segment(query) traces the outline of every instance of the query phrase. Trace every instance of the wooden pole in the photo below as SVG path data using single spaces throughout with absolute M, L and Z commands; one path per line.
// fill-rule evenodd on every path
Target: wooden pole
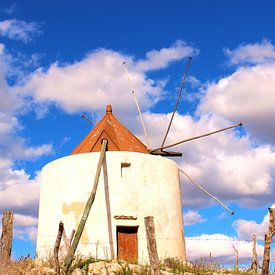
M 150 216 L 144 218 L 145 222 L 146 234 L 147 240 L 147 244 L 149 259 L 150 264 L 151 274 L 156 275 L 160 275 L 159 258 L 158 260 L 157 248 L 155 232 L 154 221 L 154 217 Z
M 269 273 L 270 252 L 270 246 L 272 239 L 272 238 L 275 233 L 275 208 L 269 208 L 269 218 L 270 216 L 269 225 L 269 229 L 267 234 L 265 234 L 265 238 L 264 251 L 262 269 L 262 275 L 268 275 Z
M 75 233 L 75 232 L 74 228 L 71 233 L 69 241 L 69 245 L 71 246 Z
M 175 114 L 178 107 L 179 102 L 181 97 L 182 92 L 185 82 L 188 72 L 191 62 L 192 59 L 193 58 L 189 57 L 185 72 L 183 77 L 180 89 L 178 95 L 173 111 L 170 121 L 168 125 L 168 127 L 165 134 L 161 147 L 163 147 L 167 137 L 170 130 L 173 119 Z M 163 150 L 161 149 L 160 149 L 161 151 Z
M 217 198 L 209 192 L 199 184 L 195 181 L 186 173 L 180 168 L 179 169 L 179 170 L 189 181 L 195 185 L 204 192 L 216 201 L 221 205 L 228 211 L 233 215 L 234 213 L 235 212 L 230 209 L 223 203 Z
M 252 236 L 252 263 L 251 268 L 253 272 L 253 274 L 256 274 L 257 273 L 258 265 L 257 255 L 256 248 L 256 236 L 254 233 Z
M 268 275 L 269 274 L 269 270 L 270 254 L 270 242 L 271 242 L 269 234 L 265 234 L 265 238 L 264 251 L 263 260 L 262 269 L 262 273 L 260 274 L 264 275 Z
M 74 238 L 68 254 L 64 262 L 64 270 L 65 274 L 68 274 L 69 270 L 70 267 L 73 260 L 74 254 L 77 248 L 79 242 L 87 220 L 89 215 L 90 210 L 94 201 L 96 193 L 102 165 L 104 157 L 105 157 L 105 153 L 107 146 L 107 140 L 104 139 L 102 142 L 101 152 L 100 155 L 95 176 L 93 189 L 91 193 L 85 206 L 85 208 L 80 221 Z
M 113 261 L 114 257 L 114 248 L 112 231 L 112 227 L 111 212 L 110 201 L 109 190 L 108 177 L 107 164 L 106 157 L 106 153 L 103 162 L 103 166 L 104 184 L 105 195 L 106 209 L 107 215 L 108 231 L 110 247 L 111 258 Z
M 64 225 L 61 220 L 59 224 L 58 232 L 54 248 L 54 268 L 57 275 L 60 275 L 60 267 L 59 262 L 58 255 L 60 244 L 64 230 Z
M 233 246 L 235 245 L 232 245 L 234 250 L 235 250 L 236 255 L 235 262 L 235 270 L 238 271 L 239 269 L 238 263 L 239 261 L 239 257 L 238 250 Z
M 225 131 L 231 129 L 241 126 L 242 126 L 242 123 L 238 123 L 238 124 L 232 126 L 226 127 L 222 129 L 211 132 L 197 136 L 190 138 L 174 143 L 170 145 L 165 146 L 150 150 L 150 154 L 151 153 L 155 151 L 161 150 L 176 146 L 177 145 L 187 142 L 197 139 L 212 135 L 217 133 Z
M 2 222 L 2 226 L 1 245 L 1 262 L 5 263 L 9 261 L 11 258 L 12 245 L 13 231 L 13 212 L 9 211 L 7 211 L 3 213 Z
M 66 231 L 64 226 L 63 224 L 63 229 L 62 238 L 65 245 L 65 246 L 67 253 L 69 252 L 70 244 L 70 242 L 66 234 Z

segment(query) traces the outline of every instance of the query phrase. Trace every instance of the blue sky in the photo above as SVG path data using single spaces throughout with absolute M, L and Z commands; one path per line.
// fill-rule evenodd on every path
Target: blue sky
M 249 240 L 252 233 L 257 233 L 258 238 L 262 240 L 267 224 L 267 208 L 274 204 L 275 184 L 275 154 L 274 143 L 275 87 L 274 2 L 270 1 L 109 1 L 82 1 L 2 1 L 0 5 L 0 121 L 0 210 L 13 209 L 16 216 L 14 255 L 19 257 L 21 253 L 33 252 L 36 233 L 39 190 L 39 173 L 43 165 L 57 158 L 68 155 L 91 128 L 90 124 L 80 117 L 84 113 L 98 121 L 102 115 L 106 104 L 111 103 L 115 115 L 131 130 L 143 140 L 143 134 L 132 96 L 129 90 L 122 63 L 126 60 L 132 82 L 142 108 L 145 121 L 148 128 L 151 147 L 160 145 L 171 114 L 188 58 L 193 57 L 182 99 L 166 144 L 243 121 L 244 126 L 241 130 L 231 131 L 176 147 L 184 156 L 176 161 L 180 167 L 235 211 L 235 215 L 231 216 L 212 200 L 182 178 L 184 211 L 186 227 L 187 245 L 189 256 L 208 256 L 210 248 L 217 239 L 229 239 L 216 248 L 214 255 L 224 261 L 230 261 L 234 255 L 230 238 Z M 249 258 L 250 249 L 249 242 L 237 242 L 243 260 Z M 263 248 L 259 242 L 259 252 Z

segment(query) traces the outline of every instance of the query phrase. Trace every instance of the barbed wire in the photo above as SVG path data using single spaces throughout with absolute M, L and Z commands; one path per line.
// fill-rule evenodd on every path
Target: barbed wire
M 244 239 L 226 238 L 204 238 L 188 236 L 185 236 L 185 240 L 188 241 L 226 241 L 233 242 L 231 241 L 238 242 L 252 242 L 252 239 Z M 27 236 L 38 237 L 50 237 L 55 238 L 56 236 L 56 234 L 46 234 L 28 233 L 17 233 L 15 239 L 19 239 L 16 237 L 20 236 L 29 237 Z M 182 238 L 166 237 L 157 237 L 158 240 L 182 240 Z M 264 242 L 264 239 L 258 239 L 257 242 Z M 139 237 L 140 240 L 146 240 L 146 238 L 143 238 Z M 272 239 L 272 242 L 275 242 L 275 239 Z

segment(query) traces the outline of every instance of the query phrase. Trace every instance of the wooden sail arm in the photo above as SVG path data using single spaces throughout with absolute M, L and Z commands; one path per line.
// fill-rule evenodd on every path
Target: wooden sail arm
M 234 213 L 235 212 L 230 209 L 218 199 L 213 195 L 209 192 L 203 187 L 195 181 L 187 174 L 181 169 L 179 167 L 179 170 L 189 181 L 195 185 L 204 192 L 216 201 L 221 205 L 228 211 L 233 215 Z
M 134 98 L 135 103 L 137 108 L 142 125 L 146 142 L 147 148 L 149 148 L 149 140 L 147 131 L 142 115 L 137 98 L 130 79 L 127 67 L 126 62 L 123 62 L 123 63 L 125 70 L 126 75 L 128 82 L 129 88 Z
M 221 132 L 231 129 L 241 126 L 242 126 L 242 124 L 241 122 L 237 124 L 232 126 L 227 127 L 211 132 L 197 136 L 180 141 L 167 146 L 161 147 L 154 149 L 153 149 L 148 152 L 152 154 L 153 152 L 165 149 L 170 148 L 183 143 L 208 136 Z
M 171 127 L 174 116 L 178 107 L 179 102 L 181 97 L 182 92 L 185 82 L 188 72 L 192 58 L 190 57 L 189 56 L 188 62 L 182 81 L 181 87 L 179 92 L 178 95 L 174 108 L 169 124 L 164 137 L 161 147 L 163 148 L 165 142 Z

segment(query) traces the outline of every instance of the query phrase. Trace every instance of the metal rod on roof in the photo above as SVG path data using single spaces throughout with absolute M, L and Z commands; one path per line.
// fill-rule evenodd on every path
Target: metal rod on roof
M 147 132 L 144 121 L 142 115 L 137 98 L 135 94 L 135 92 L 132 86 L 131 82 L 127 68 L 126 62 L 123 62 L 124 67 L 125 69 L 126 75 L 128 82 L 129 88 L 131 91 L 133 95 L 136 105 L 140 118 L 142 125 L 146 142 L 147 146 L 148 149 L 149 147 L 149 141 Z
M 152 152 L 169 148 L 186 142 L 201 138 L 215 134 L 221 132 L 234 128 L 241 126 L 242 126 L 242 124 L 241 122 L 237 124 L 232 126 L 227 127 L 211 132 L 197 136 L 180 141 L 173 144 L 158 148 L 150 150 L 150 152 Z
M 171 125 L 176 111 L 178 107 L 179 101 L 181 97 L 182 92 L 185 82 L 188 72 L 192 58 L 190 56 L 189 58 L 184 75 L 183 77 L 181 86 L 180 90 L 178 94 L 177 100 L 175 105 L 174 108 L 171 119 L 170 120 L 168 127 L 163 140 L 161 147 L 163 147 L 167 137 L 170 130 Z
M 179 170 L 189 181 L 195 185 L 204 192 L 216 201 L 221 205 L 228 211 L 233 215 L 234 213 L 235 212 L 230 209 L 218 199 L 199 184 L 196 182 L 187 174 L 181 169 L 179 167 Z
M 95 121 L 92 120 L 83 114 L 81 117 L 82 118 L 88 121 L 93 124 L 95 124 Z

